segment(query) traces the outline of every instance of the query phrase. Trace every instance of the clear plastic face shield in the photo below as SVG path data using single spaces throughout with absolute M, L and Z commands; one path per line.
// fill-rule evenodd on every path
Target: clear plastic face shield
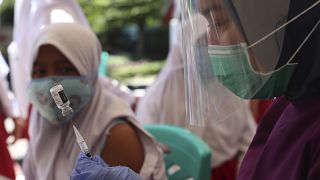
M 290 55 L 289 55 L 285 64 L 279 64 L 279 59 L 281 55 L 286 26 L 306 13 L 311 9 L 318 5 L 320 1 L 315 1 L 315 3 L 292 19 L 287 19 L 290 2 L 289 0 L 277 1 L 278 0 L 264 1 L 249 0 L 244 2 L 232 0 L 181 0 L 182 22 L 182 41 L 184 53 L 185 67 L 185 80 L 187 111 L 191 124 L 204 125 L 223 120 L 231 114 L 237 111 L 244 103 L 238 97 L 245 99 L 272 99 L 275 97 L 283 95 L 286 89 L 297 63 L 293 62 L 294 57 L 308 39 L 308 36 L 302 41 L 300 46 Z M 310 35 L 319 24 L 319 22 L 309 34 Z

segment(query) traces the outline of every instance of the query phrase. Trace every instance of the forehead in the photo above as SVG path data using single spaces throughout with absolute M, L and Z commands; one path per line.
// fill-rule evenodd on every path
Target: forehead
M 198 7 L 199 12 L 205 16 L 209 15 L 211 13 L 209 12 L 213 12 L 217 15 L 218 14 L 226 16 L 227 13 L 225 8 L 224 10 L 224 7 L 223 0 L 196 0 L 197 4 L 197 9 Z
M 44 44 L 46 45 L 41 45 L 39 48 L 37 57 L 35 58 L 38 59 L 44 56 L 61 56 L 65 57 L 63 53 L 58 49 L 54 46 L 49 44 Z
M 51 65 L 55 65 L 56 63 L 61 64 L 61 63 L 66 64 L 72 64 L 68 59 L 59 49 L 52 45 L 47 44 L 39 47 L 38 53 L 36 57 L 35 61 L 33 65 L 46 65 L 44 64 Z
M 198 8 L 200 12 L 205 12 L 209 10 L 217 10 L 215 11 L 221 10 L 221 9 L 223 6 L 223 0 L 196 0 L 197 4 L 196 2 Z

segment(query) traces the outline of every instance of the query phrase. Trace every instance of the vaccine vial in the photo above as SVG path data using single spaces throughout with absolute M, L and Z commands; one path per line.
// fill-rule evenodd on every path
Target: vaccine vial
M 70 104 L 70 102 L 65 94 L 63 90 L 63 86 L 60 84 L 58 84 L 51 88 L 50 87 L 50 92 L 54 100 L 54 101 L 58 108 L 62 110 L 62 115 L 65 116 L 69 115 L 69 114 L 73 113 L 73 109 L 69 106 Z

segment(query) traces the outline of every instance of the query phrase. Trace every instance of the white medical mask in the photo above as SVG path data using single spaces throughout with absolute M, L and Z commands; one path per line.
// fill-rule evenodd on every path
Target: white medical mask
M 60 76 L 58 77 L 51 77 L 36 79 L 32 80 L 28 87 L 28 95 L 29 99 L 33 105 L 46 120 L 53 124 L 59 124 L 69 122 L 73 118 L 80 112 L 82 111 L 84 107 L 88 104 L 92 97 L 94 92 L 93 87 L 93 78 L 83 77 L 84 76 L 76 77 L 66 77 Z M 50 88 L 57 84 L 57 82 L 61 84 L 64 88 L 64 91 L 70 102 L 70 106 L 74 111 L 71 115 L 67 116 L 63 116 L 61 110 L 56 105 L 50 93 Z

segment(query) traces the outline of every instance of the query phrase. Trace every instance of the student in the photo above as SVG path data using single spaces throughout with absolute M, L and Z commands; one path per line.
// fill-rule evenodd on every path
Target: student
M 34 42 L 32 52 L 34 62 L 32 69 L 32 80 L 27 89 L 29 98 L 33 105 L 33 109 L 31 113 L 29 131 L 30 143 L 28 151 L 23 163 L 23 169 L 27 179 L 69 179 L 80 149 L 76 141 L 72 127 L 73 123 L 84 137 L 92 154 L 99 155 L 111 166 L 127 166 L 146 179 L 164 179 L 163 155 L 152 137 L 140 127 L 128 105 L 104 88 L 103 77 L 97 77 L 101 50 L 99 41 L 94 34 L 87 28 L 74 23 L 59 23 L 46 26 L 40 32 Z M 55 105 L 49 91 L 57 82 L 61 83 L 74 111 L 71 116 L 63 117 L 60 110 Z

